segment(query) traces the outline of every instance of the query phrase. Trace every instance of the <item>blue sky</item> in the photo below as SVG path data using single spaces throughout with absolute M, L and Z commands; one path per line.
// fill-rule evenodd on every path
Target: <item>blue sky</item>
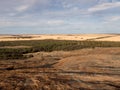
M 84 33 L 120 33 L 120 0 L 0 0 L 0 34 L 61 34 Z

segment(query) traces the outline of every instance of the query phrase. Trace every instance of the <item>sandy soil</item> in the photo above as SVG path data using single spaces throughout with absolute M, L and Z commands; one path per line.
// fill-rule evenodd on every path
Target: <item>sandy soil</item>
M 0 90 L 119 90 L 120 88 L 120 48 L 96 48 L 94 49 L 84 49 L 72 51 L 63 51 L 43 52 L 31 53 L 34 57 L 24 60 L 0 60 Z
M 63 40 L 86 40 L 101 41 L 120 41 L 120 34 L 60 34 L 62 35 L 56 34 L 52 35 L 48 34 L 49 35 L 0 35 L 0 41 L 7 41 L 22 40 L 41 40 L 48 39 Z

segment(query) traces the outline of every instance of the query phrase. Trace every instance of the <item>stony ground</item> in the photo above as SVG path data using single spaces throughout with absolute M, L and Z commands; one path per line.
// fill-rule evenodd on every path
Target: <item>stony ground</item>
M 72 51 L 60 51 L 46 52 L 42 52 L 32 53 L 34 57 L 28 59 L 22 60 L 0 60 L 0 90 L 120 90 L 120 48 L 97 48 L 93 49 L 84 49 Z

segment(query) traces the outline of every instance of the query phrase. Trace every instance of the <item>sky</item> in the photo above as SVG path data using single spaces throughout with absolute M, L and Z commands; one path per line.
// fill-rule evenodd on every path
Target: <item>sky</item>
M 0 0 L 0 34 L 66 34 L 95 33 L 120 33 L 120 0 Z

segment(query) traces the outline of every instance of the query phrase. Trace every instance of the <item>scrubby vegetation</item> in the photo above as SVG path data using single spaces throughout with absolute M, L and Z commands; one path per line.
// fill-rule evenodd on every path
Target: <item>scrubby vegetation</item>
M 21 49 L 16 49 L 6 48 L 2 48 L 4 49 L 0 49 L 0 59 L 23 59 L 27 57 L 27 56 L 22 55 L 26 53 L 30 51 L 25 48 Z
M 29 53 L 42 51 L 51 52 L 49 51 L 66 50 L 64 51 L 75 50 L 84 48 L 88 48 L 103 47 L 120 47 L 120 42 L 113 42 L 97 41 L 74 41 L 58 40 L 32 40 L 30 41 L 8 41 L 0 42 L 0 47 L 9 46 L 21 46 L 19 45 L 26 46 L 32 46 L 29 48 L 16 48 L 18 49 L 12 48 L 0 48 L 0 59 L 20 59 L 27 58 L 24 55 L 24 54 Z

